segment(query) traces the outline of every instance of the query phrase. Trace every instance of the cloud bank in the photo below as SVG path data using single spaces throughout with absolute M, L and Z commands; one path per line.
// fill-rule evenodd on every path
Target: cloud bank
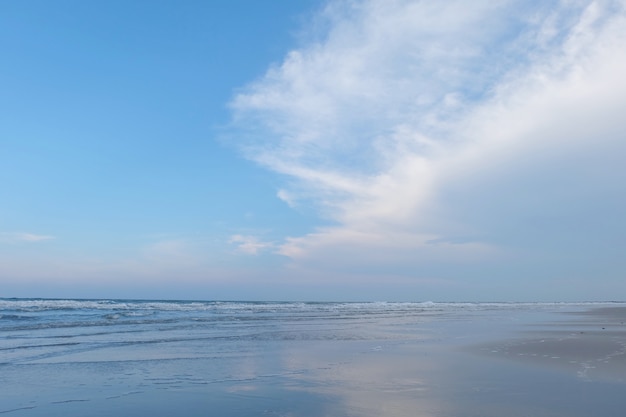
M 622 116 L 626 105 L 626 1 L 524 1 L 436 1 L 366 0 L 362 1 L 330 1 L 312 23 L 300 46 L 237 94 L 231 103 L 239 144 L 245 155 L 268 169 L 284 175 L 286 183 L 277 195 L 291 206 L 314 205 L 327 225 L 300 236 L 286 237 L 276 250 L 296 263 L 339 268 L 356 265 L 383 266 L 416 274 L 454 274 L 450 269 L 431 269 L 434 264 L 536 265 L 549 274 L 548 265 L 575 265 L 583 259 L 597 265 L 624 266 L 616 254 L 626 228 L 620 217 L 625 205 L 624 167 L 626 119 Z M 563 268 L 554 274 L 560 277 L 571 269 Z M 250 253 L 258 251 L 252 241 Z

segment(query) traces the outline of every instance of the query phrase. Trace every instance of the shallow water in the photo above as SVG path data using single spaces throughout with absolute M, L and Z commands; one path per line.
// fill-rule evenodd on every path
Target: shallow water
M 4 300 L 0 302 L 0 413 L 12 416 L 184 415 L 189 416 L 413 416 L 622 416 L 626 405 L 626 384 L 618 378 L 604 379 L 589 373 L 582 379 L 578 369 L 553 367 L 534 361 L 511 360 L 508 356 L 518 354 L 524 342 L 533 347 L 531 334 L 543 332 L 574 332 L 580 317 L 569 314 L 603 306 L 599 304 L 417 303 L 263 303 L 106 300 Z

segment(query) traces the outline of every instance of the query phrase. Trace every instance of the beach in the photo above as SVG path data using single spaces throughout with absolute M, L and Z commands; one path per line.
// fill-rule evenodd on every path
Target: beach
M 471 416 L 622 416 L 626 405 L 626 306 L 622 304 L 458 303 L 252 303 L 43 300 L 1 300 L 0 305 L 0 384 L 0 414 L 10 416 L 174 416 L 381 416 L 400 417 Z
M 523 336 L 492 345 L 482 347 L 484 353 L 506 358 L 549 369 L 557 369 L 585 380 L 592 381 L 600 380 L 622 382 L 626 381 L 626 307 L 604 307 L 581 312 L 570 313 L 571 319 L 545 324 L 541 327 L 523 332 Z

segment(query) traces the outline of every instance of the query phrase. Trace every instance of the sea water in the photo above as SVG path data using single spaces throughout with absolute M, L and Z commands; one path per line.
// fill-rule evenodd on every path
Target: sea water
M 103 416 L 116 415 L 255 416 L 456 416 L 525 415 L 575 416 L 594 411 L 598 416 L 624 411 L 624 384 L 597 382 L 592 387 L 572 376 L 471 354 L 466 347 L 509 338 L 524 330 L 529 323 L 549 323 L 554 313 L 580 311 L 604 304 L 584 303 L 391 303 L 383 302 L 359 303 L 90 300 L 0 299 L 0 414 L 15 416 Z M 535 388 L 548 382 L 593 395 L 593 399 L 572 408 Z M 583 405 L 604 400 L 604 410 Z

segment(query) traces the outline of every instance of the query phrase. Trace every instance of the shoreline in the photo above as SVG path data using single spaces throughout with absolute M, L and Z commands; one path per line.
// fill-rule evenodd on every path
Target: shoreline
M 0 414 L 18 417 L 140 415 L 163 417 L 180 414 L 192 417 L 207 416 L 207 410 L 225 417 L 247 417 L 253 415 L 308 417 L 334 416 L 341 417 L 476 417 L 589 417 L 622 417 L 626 404 L 625 392 L 626 356 L 626 307 L 608 305 L 592 307 L 574 306 L 537 307 L 428 309 L 376 304 L 329 307 L 325 305 L 242 305 L 221 306 L 190 305 L 191 311 L 167 304 L 120 306 L 86 304 L 68 309 L 27 311 L 13 316 L 14 327 L 5 334 L 0 379 L 4 387 Z

